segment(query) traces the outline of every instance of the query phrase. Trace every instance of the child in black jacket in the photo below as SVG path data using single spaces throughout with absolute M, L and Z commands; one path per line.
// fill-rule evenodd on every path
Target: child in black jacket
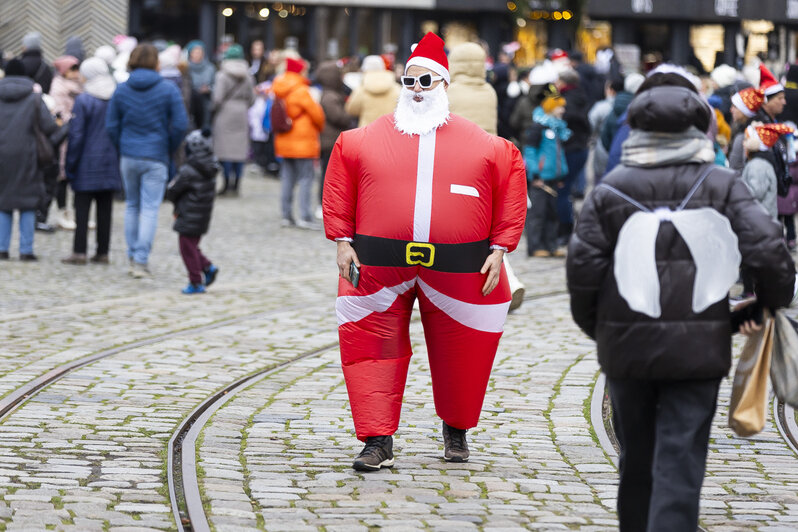
M 194 130 L 186 137 L 185 146 L 187 159 L 167 187 L 166 197 L 176 205 L 174 211 L 175 221 L 173 228 L 179 235 L 180 252 L 189 274 L 189 284 L 181 291 L 185 294 L 205 293 L 205 288 L 214 282 L 219 269 L 204 256 L 199 247 L 201 236 L 207 232 L 215 198 L 215 185 L 218 168 L 217 163 L 213 155 L 210 130 Z

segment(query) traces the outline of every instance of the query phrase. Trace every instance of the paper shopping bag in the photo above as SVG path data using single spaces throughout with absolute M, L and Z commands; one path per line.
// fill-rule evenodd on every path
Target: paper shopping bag
M 750 436 L 759 432 L 764 428 L 767 408 L 768 390 L 768 380 L 773 342 L 774 320 L 768 317 L 765 326 L 756 334 L 747 339 L 735 371 L 729 413 L 729 425 L 738 436 Z

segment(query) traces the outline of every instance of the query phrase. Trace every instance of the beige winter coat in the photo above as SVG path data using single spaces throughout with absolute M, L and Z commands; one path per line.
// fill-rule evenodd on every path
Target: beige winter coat
M 464 43 L 454 47 L 448 57 L 450 74 L 452 82 L 448 90 L 448 96 L 450 104 L 450 112 L 461 116 L 475 123 L 490 134 L 497 134 L 497 110 L 498 106 L 496 93 L 492 86 L 487 83 L 485 65 L 486 55 L 482 47 L 475 43 Z
M 243 162 L 247 161 L 249 150 L 249 140 L 248 109 L 254 102 L 254 92 L 252 78 L 249 73 L 249 67 L 245 60 L 231 59 L 223 61 L 220 69 L 216 74 L 215 82 L 212 95 L 214 153 L 220 161 Z
M 363 127 L 373 122 L 381 116 L 394 112 L 399 97 L 400 87 L 396 82 L 393 72 L 387 71 L 372 71 L 364 73 L 362 85 L 354 90 L 347 101 L 345 107 L 346 113 L 359 118 L 358 126 Z

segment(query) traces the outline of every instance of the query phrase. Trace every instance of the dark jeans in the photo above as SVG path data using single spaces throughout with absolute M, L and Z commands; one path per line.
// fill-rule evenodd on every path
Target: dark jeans
M 703 481 L 712 419 L 715 412 L 720 379 L 671 381 L 628 380 L 608 379 L 613 410 L 613 424 L 621 449 L 619 465 L 620 479 L 617 504 L 621 532 L 696 531 L 698 523 L 700 493 Z
M 271 174 L 272 177 L 277 177 L 279 170 L 279 164 L 275 158 L 273 143 L 270 139 L 266 141 L 252 141 L 252 146 L 255 163 L 262 169 L 264 173 Z
M 188 272 L 189 280 L 192 284 L 202 284 L 203 280 L 202 273 L 210 267 L 211 263 L 203 254 L 199 247 L 201 236 L 196 236 L 179 234 L 179 242 L 180 252 L 183 260 Z
M 786 230 L 786 238 L 787 242 L 796 240 L 796 233 L 794 215 L 780 215 L 779 217 L 783 224 Z
M 223 169 L 224 185 L 223 190 L 227 191 L 229 186 L 233 191 L 238 189 L 239 180 L 243 171 L 244 162 L 239 162 L 221 161 L 222 171 Z M 233 178 L 232 183 L 231 182 L 231 177 Z
M 574 187 L 586 163 L 588 154 L 588 150 L 574 150 L 565 152 L 565 157 L 568 168 L 568 172 L 563 180 L 563 187 L 558 191 L 559 195 L 557 199 L 557 210 L 560 224 L 558 235 L 563 241 L 561 244 L 567 243 L 568 238 L 573 229 L 574 219 L 573 204 L 571 196 L 573 187 Z
M 526 223 L 527 247 L 527 252 L 530 257 L 536 251 L 543 250 L 554 252 L 557 246 L 557 229 L 558 225 L 557 208 L 557 197 L 551 195 L 541 188 L 534 186 L 530 183 L 528 187 L 528 192 L 531 204 Z
M 36 222 L 46 224 L 52 199 L 58 196 L 58 202 L 59 208 L 65 207 L 65 189 L 63 194 L 58 194 L 59 184 L 57 180 L 59 169 L 58 164 L 53 164 L 43 169 L 42 173 L 45 189 L 45 194 L 41 197 L 39 205 L 36 211 Z
M 74 233 L 73 250 L 74 254 L 87 254 L 87 236 L 90 210 L 92 201 L 96 201 L 96 221 L 97 255 L 107 255 L 109 251 L 114 193 L 113 189 L 103 191 L 81 192 L 74 192 L 74 203 L 76 228 Z

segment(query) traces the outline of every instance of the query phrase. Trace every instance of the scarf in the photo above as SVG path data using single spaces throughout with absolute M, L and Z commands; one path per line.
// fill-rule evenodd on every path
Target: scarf
M 566 122 L 544 112 L 541 107 L 536 107 L 533 112 L 533 120 L 537 123 L 553 131 L 559 140 L 563 142 L 567 141 L 572 136 L 572 131 L 567 126 Z
M 692 126 L 685 131 L 678 133 L 671 133 L 655 132 L 633 129 L 622 146 L 621 165 L 637 167 L 665 166 L 678 164 L 699 163 L 709 163 L 715 161 L 715 153 L 712 141 L 707 138 L 706 134 Z

